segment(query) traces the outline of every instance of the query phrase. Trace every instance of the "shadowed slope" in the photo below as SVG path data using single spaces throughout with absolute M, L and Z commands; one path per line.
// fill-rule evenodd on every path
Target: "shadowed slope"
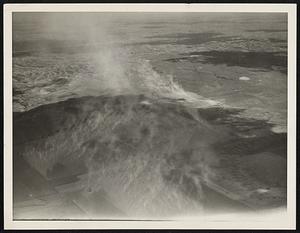
M 14 156 L 22 156 L 47 179 L 52 180 L 75 175 L 86 174 L 83 186 L 85 195 L 96 194 L 104 190 L 111 202 L 129 216 L 138 217 L 167 217 L 201 212 L 210 200 L 209 194 L 210 189 L 250 208 L 257 209 L 284 206 L 286 201 L 286 135 L 271 133 L 269 125 L 261 121 L 252 121 L 235 117 L 236 110 L 227 110 L 219 108 L 203 109 L 186 108 L 176 101 L 150 99 L 143 96 L 128 95 L 111 97 L 107 96 L 78 98 L 39 107 L 14 116 Z

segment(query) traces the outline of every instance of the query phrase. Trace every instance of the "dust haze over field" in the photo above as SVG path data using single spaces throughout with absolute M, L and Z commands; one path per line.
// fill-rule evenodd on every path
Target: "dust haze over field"
M 139 218 L 156 219 L 213 213 L 238 213 L 286 207 L 286 137 L 287 91 L 287 15 L 277 13 L 70 13 L 13 13 L 13 98 L 14 120 L 14 215 L 15 219 L 92 218 Z

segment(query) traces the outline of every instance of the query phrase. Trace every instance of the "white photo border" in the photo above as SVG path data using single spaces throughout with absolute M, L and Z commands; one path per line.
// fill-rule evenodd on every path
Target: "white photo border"
M 296 50 L 296 34 L 297 30 L 296 25 L 296 4 L 4 4 L 4 12 L 4 78 L 4 154 L 4 229 L 295 229 L 296 225 Z M 263 214 L 259 216 L 244 216 L 240 214 L 232 215 L 210 217 L 201 219 L 174 221 L 81 221 L 13 221 L 13 206 L 12 153 L 13 149 L 12 136 L 13 123 L 12 118 L 13 111 L 12 106 L 12 12 L 235 12 L 267 12 L 288 13 L 288 123 L 287 127 L 288 141 L 287 165 L 288 167 L 287 212 Z

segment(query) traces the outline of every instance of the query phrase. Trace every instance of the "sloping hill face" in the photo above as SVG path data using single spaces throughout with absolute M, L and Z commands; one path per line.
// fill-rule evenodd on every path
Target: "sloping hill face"
M 84 175 L 83 192 L 86 196 L 104 191 L 111 202 L 129 217 L 145 217 L 154 218 L 201 213 L 209 198 L 206 186 L 250 208 L 267 208 L 284 206 L 286 201 L 286 135 L 273 133 L 269 130 L 270 126 L 262 122 L 236 118 L 234 111 L 222 109 L 194 109 L 186 107 L 176 101 L 151 99 L 141 95 L 107 96 L 78 98 L 39 107 L 24 113 L 20 113 L 14 116 L 14 157 L 23 156 L 30 165 L 49 180 L 60 179 L 74 175 Z

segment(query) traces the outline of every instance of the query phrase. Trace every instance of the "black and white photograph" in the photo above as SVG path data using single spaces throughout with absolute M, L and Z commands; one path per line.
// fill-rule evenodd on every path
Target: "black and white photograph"
M 289 194 L 295 191 L 293 182 L 289 187 L 289 179 L 295 179 L 289 173 L 289 161 L 296 158 L 293 148 L 288 150 L 294 140 L 288 137 L 289 131 L 294 132 L 294 127 L 288 124 L 289 104 L 289 80 L 296 78 L 290 70 L 290 62 L 297 62 L 287 54 L 292 45 L 288 44 L 290 23 L 288 12 L 252 11 L 209 11 L 136 11 L 132 10 L 122 11 L 101 11 L 101 5 L 98 11 L 26 10 L 11 12 L 11 73 L 11 77 L 4 77 L 11 81 L 11 156 L 11 175 L 12 222 L 65 222 L 138 221 L 166 223 L 207 219 L 218 222 L 224 215 L 241 224 L 250 218 L 275 214 L 273 220 L 269 217 L 270 227 L 289 213 Z

